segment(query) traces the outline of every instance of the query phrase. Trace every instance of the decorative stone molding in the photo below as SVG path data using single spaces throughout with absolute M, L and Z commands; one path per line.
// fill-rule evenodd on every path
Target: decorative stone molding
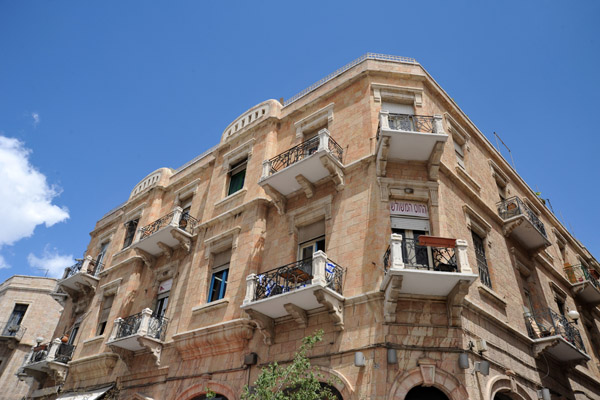
M 200 377 L 201 382 L 194 385 L 186 389 L 175 398 L 178 400 L 191 400 L 207 393 L 207 390 L 224 395 L 227 399 L 237 399 L 240 391 L 235 391 L 222 382 L 212 381 L 212 376 L 207 374 Z
M 182 359 L 187 360 L 196 359 L 211 356 L 231 353 L 243 350 L 247 345 L 248 341 L 253 337 L 255 326 L 253 322 L 247 319 L 237 319 L 173 335 L 174 344 Z
M 273 319 L 257 311 L 252 309 L 244 310 L 254 322 L 262 335 L 263 335 L 264 344 L 269 345 L 273 344 L 273 342 L 275 335 L 274 327 L 274 323 Z
M 388 400 L 403 400 L 408 392 L 414 387 L 421 385 L 434 387 L 440 390 L 451 400 L 463 400 L 469 398 L 468 392 L 463 384 L 452 374 L 438 367 L 433 360 L 426 358 L 417 359 L 417 367 L 408 371 L 400 372 L 395 379 L 389 394 Z
M 233 249 L 237 248 L 237 242 L 239 234 L 241 231 L 241 226 L 236 226 L 226 231 L 216 235 L 209 238 L 204 241 L 205 251 L 205 259 L 208 259 L 210 255 L 229 249 L 229 248 Z
M 122 278 L 118 278 L 105 284 L 101 286 L 100 285 L 99 291 L 101 294 L 100 298 L 118 294 L 117 293 L 119 288 L 122 281 Z
M 322 108 L 302 119 L 294 123 L 296 130 L 296 139 L 302 139 L 304 132 L 311 129 L 316 128 L 326 123 L 329 124 L 333 122 L 334 115 L 333 113 L 334 103 L 331 103 L 326 106 Z
M 485 387 L 485 390 L 483 394 L 483 400 L 493 400 L 497 393 L 510 393 L 510 397 L 519 400 L 533 400 L 536 392 L 529 393 L 524 387 L 517 383 L 516 379 L 517 377 L 515 373 L 510 370 L 506 370 L 506 375 L 498 375 L 489 379 Z
M 111 353 L 101 353 L 99 354 L 87 357 L 79 358 L 69 363 L 72 378 L 77 382 L 110 376 L 119 358 L 117 354 Z
M 435 360 L 427 358 L 421 358 L 417 360 L 417 364 L 421 371 L 423 381 L 421 385 L 425 387 L 429 387 L 435 385 L 436 369 L 436 364 Z
M 433 208 L 439 205 L 438 193 L 439 184 L 436 182 L 429 182 L 410 180 L 397 180 L 392 178 L 378 177 L 377 181 L 380 187 L 380 201 L 389 203 L 390 199 L 423 202 L 428 202 Z M 413 193 L 407 193 L 406 189 L 411 189 Z
M 371 88 L 373 91 L 373 98 L 376 103 L 381 103 L 382 101 L 386 101 L 413 104 L 414 107 L 422 107 L 423 97 L 423 88 L 406 87 L 379 83 L 372 83 Z
M 444 113 L 444 117 L 447 123 L 448 131 L 452 136 L 455 141 L 462 146 L 465 146 L 470 141 L 471 137 L 450 114 L 446 112 Z M 469 150 L 468 145 L 466 150 Z
M 310 224 L 324 218 L 325 220 L 329 220 L 331 217 L 331 210 L 332 196 L 328 195 L 318 200 L 313 201 L 306 206 L 290 211 L 286 214 L 288 218 L 288 231 L 290 235 L 296 231 L 298 227 Z
M 256 126 L 256 124 L 271 117 L 276 116 L 281 108 L 281 103 L 271 99 L 263 102 L 253 107 L 237 118 L 226 127 L 222 134 L 221 142 L 227 142 L 247 131 L 251 127 Z
M 319 304 L 323 305 L 328 312 L 331 321 L 332 321 L 335 330 L 340 331 L 344 330 L 344 319 L 343 315 L 344 311 L 344 307 L 343 302 L 324 290 L 321 289 L 314 292 L 315 297 L 316 297 Z
M 250 159 L 252 155 L 252 149 L 256 139 L 252 138 L 239 146 L 231 150 L 223 155 L 223 165 L 229 167 L 245 158 Z
M 131 193 L 129 198 L 130 200 L 140 194 L 150 189 L 151 188 L 159 185 L 164 186 L 169 177 L 171 176 L 173 171 L 168 168 L 160 168 L 150 174 L 140 181 L 134 188 Z
M 468 185 L 477 193 L 480 193 L 481 189 L 481 185 L 476 182 L 466 171 L 466 170 L 459 166 L 455 166 L 456 175 L 461 179 Z
M 506 175 L 496 163 L 490 159 L 488 161 L 491 169 L 492 171 L 492 175 L 499 186 L 504 188 L 507 187 L 508 183 L 509 183 L 509 179 L 508 175 Z
M 468 205 L 466 203 L 463 207 L 463 211 L 465 216 L 467 228 L 470 230 L 475 231 L 479 236 L 487 237 L 492 228 L 491 224 L 486 221 L 483 217 L 472 208 Z

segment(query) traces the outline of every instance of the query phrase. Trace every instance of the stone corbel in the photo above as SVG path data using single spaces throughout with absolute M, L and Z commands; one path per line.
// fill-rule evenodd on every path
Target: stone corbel
M 540 343 L 538 343 L 534 344 L 533 349 L 534 356 L 537 358 L 538 357 L 547 349 L 557 345 L 559 344 L 559 339 L 552 339 L 554 340 L 550 340 Z
M 344 174 L 341 168 L 336 164 L 326 155 L 321 155 L 320 160 L 324 167 L 329 171 L 330 177 L 332 181 L 335 185 L 337 191 L 341 191 L 345 186 L 344 179 Z
M 246 310 L 246 312 L 255 323 L 261 334 L 263 335 L 265 344 L 269 345 L 273 344 L 275 334 L 274 329 L 274 323 L 273 319 L 257 311 L 250 309 Z
M 155 261 L 155 257 L 143 250 L 139 248 L 135 248 L 135 250 L 136 254 L 149 269 L 152 269 L 153 266 Z
M 157 246 L 162 250 L 167 259 L 169 259 L 171 258 L 173 253 L 173 249 L 164 243 L 162 242 L 156 242 Z
M 286 198 L 268 184 L 264 184 L 263 188 L 268 196 L 272 199 L 275 206 L 279 214 L 280 215 L 284 215 L 286 206 Z
M 468 293 L 468 289 L 471 283 L 467 280 L 460 280 L 455 286 L 449 294 L 447 298 L 447 306 L 449 322 L 449 325 L 457 327 L 461 326 L 461 316 L 463 308 L 463 301 L 465 297 Z
M 299 175 L 295 177 L 295 178 L 298 183 L 302 188 L 305 193 L 307 198 L 311 198 L 313 196 L 315 189 L 313 184 L 306 178 L 302 175 Z
M 184 248 L 187 253 L 189 253 L 191 249 L 191 239 L 177 230 L 171 230 L 171 234 L 173 238 L 179 241 L 180 245 Z
M 308 324 L 308 318 L 307 314 L 305 310 L 296 305 L 291 303 L 283 304 L 286 310 L 302 328 L 306 328 Z
M 142 346 L 150 350 L 152 355 L 155 360 L 155 365 L 160 368 L 160 361 L 162 349 L 162 344 L 157 342 L 158 341 L 145 337 L 141 336 L 136 339 Z
M 65 382 L 67 375 L 68 371 L 68 367 L 57 363 L 51 362 L 47 364 L 50 371 L 50 374 L 57 385 L 61 385 Z
M 503 228 L 502 228 L 504 236 L 506 237 L 510 236 L 510 235 L 514 229 L 518 227 L 523 221 L 523 218 L 519 218 L 508 223 L 504 223 Z
M 388 136 L 381 136 L 380 139 L 381 143 L 378 147 L 376 159 L 376 172 L 378 177 L 386 177 L 386 171 L 388 152 L 389 151 L 390 137 Z
M 124 362 L 129 370 L 133 370 L 133 364 L 134 352 L 129 350 L 124 349 L 113 345 L 109 345 L 110 350 L 114 353 L 118 355 L 120 359 Z
M 427 166 L 429 180 L 436 181 L 439 177 L 439 170 L 441 159 L 442 154 L 444 149 L 445 142 L 438 141 L 435 145 L 429 158 Z
M 384 291 L 384 302 L 383 307 L 385 322 L 387 323 L 391 323 L 395 322 L 397 302 L 399 297 L 402 286 L 403 277 L 400 275 L 391 275 L 388 283 Z
M 343 315 L 344 307 L 343 302 L 324 290 L 320 289 L 313 292 L 318 302 L 325 307 L 328 311 L 330 319 L 334 323 L 334 328 L 338 331 L 344 330 L 344 320 Z

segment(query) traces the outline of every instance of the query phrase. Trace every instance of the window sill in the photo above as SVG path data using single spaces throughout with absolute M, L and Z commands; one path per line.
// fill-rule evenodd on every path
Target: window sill
M 242 196 L 247 192 L 247 188 L 243 188 L 238 191 L 226 197 L 214 204 L 215 207 L 218 207 L 222 205 L 227 203 L 232 200 Z
M 83 343 L 84 345 L 88 345 L 93 343 L 103 341 L 104 337 L 104 335 L 98 335 L 100 336 L 96 336 L 89 339 L 84 340 Z
M 192 308 L 192 314 L 199 314 L 207 312 L 226 307 L 229 303 L 229 299 L 228 297 L 218 300 L 199 306 Z
M 504 308 L 506 308 L 507 304 L 507 302 L 497 293 L 493 290 L 482 284 L 478 284 L 478 289 L 481 295 L 485 296 Z
M 456 166 L 455 169 L 458 176 L 462 179 L 473 189 L 478 193 L 480 192 L 481 188 L 481 186 L 468 174 L 464 168 L 460 166 Z

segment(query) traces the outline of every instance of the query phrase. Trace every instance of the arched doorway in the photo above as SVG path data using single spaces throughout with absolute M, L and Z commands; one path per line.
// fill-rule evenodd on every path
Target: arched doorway
M 214 400 L 229 400 L 225 396 L 220 394 L 216 394 L 215 397 L 212 397 L 209 399 Z M 192 400 L 206 400 L 207 398 L 208 397 L 204 394 L 193 398 Z
M 320 384 L 322 388 L 326 388 L 330 390 L 337 400 L 343 400 L 343 398 L 340 392 L 334 387 L 333 386 L 326 383 L 321 382 Z
M 447 396 L 443 392 L 438 389 L 431 387 L 416 386 L 409 391 L 404 400 L 449 400 Z
M 493 400 L 512 400 L 512 398 L 507 395 L 500 393 L 495 394 L 495 395 Z

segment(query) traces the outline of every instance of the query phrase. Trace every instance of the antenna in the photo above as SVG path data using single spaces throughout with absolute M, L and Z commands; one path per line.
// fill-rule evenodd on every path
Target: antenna
M 512 154 L 511 150 L 508 147 L 499 136 L 495 131 L 493 133 L 496 138 L 496 141 L 499 152 L 500 151 L 498 143 L 498 140 L 502 143 L 507 150 L 510 156 L 511 162 L 514 169 L 516 170 L 516 168 Z
M 47 269 L 36 267 L 35 269 L 42 271 L 46 271 L 44 273 L 44 277 L 48 277 L 47 276 L 49 272 L 49 269 Z

